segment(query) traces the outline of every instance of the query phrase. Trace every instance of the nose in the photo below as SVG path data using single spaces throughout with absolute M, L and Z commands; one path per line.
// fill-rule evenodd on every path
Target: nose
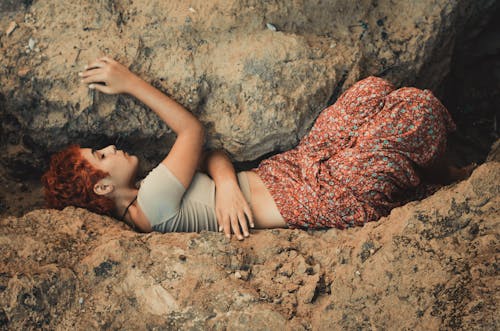
M 105 148 L 107 150 L 111 149 L 113 152 L 114 153 L 116 153 L 116 146 L 114 145 L 110 145 Z

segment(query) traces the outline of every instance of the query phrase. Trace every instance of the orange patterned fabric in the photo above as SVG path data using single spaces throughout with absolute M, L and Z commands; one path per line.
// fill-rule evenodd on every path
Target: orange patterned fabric
M 447 133 L 457 129 L 448 111 L 429 89 L 421 90 L 414 87 L 404 87 L 397 89 L 388 81 L 373 75 L 359 81 L 342 93 L 336 102 L 322 111 L 308 134 L 304 136 L 296 147 L 261 161 L 253 170 L 259 175 L 272 195 L 281 214 L 290 228 L 319 228 L 336 227 L 342 229 L 374 221 L 389 214 L 391 209 L 408 201 L 410 192 L 414 192 L 421 182 L 413 164 L 424 167 L 428 165 L 445 150 Z

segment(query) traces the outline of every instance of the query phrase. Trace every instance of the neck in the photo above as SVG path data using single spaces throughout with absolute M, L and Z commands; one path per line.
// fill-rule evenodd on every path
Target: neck
M 132 188 L 123 188 L 116 192 L 114 199 L 115 201 L 115 211 L 119 218 L 120 217 L 121 217 L 125 211 L 125 210 L 132 200 L 136 197 L 138 193 L 138 189 Z

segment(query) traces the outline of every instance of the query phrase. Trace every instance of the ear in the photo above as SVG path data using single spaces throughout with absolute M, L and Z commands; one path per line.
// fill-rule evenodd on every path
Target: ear
M 106 179 L 102 179 L 95 184 L 93 188 L 93 191 L 98 195 L 106 195 L 114 191 L 114 186 L 112 182 L 109 179 L 105 178 Z

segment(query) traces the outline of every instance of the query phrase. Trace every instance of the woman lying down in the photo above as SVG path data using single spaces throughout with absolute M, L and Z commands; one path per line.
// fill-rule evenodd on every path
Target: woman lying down
M 443 184 L 468 177 L 474 165 L 462 168 L 447 165 L 443 157 L 448 132 L 455 130 L 455 125 L 446 109 L 431 91 L 408 87 L 396 88 L 386 80 L 373 76 L 362 79 L 343 92 L 334 104 L 322 110 L 311 129 L 294 148 L 261 161 L 257 168 L 236 173 L 231 161 L 224 151 L 218 150 L 202 153 L 205 136 L 204 126 L 192 113 L 111 58 L 102 57 L 89 64 L 80 74 L 83 84 L 102 93 L 111 94 L 124 93 L 134 96 L 156 113 L 178 136 L 167 156 L 142 179 L 137 182 L 138 158 L 111 145 L 101 149 L 85 148 L 72 144 L 51 157 L 50 167 L 42 177 L 48 207 L 61 209 L 69 205 L 86 208 L 97 213 L 115 217 L 141 232 L 176 232 L 223 231 L 229 239 L 232 233 L 240 240 L 249 236 L 249 228 L 293 228 L 314 229 L 335 227 L 341 229 L 377 220 L 408 200 L 408 195 L 424 180 L 435 180 Z

